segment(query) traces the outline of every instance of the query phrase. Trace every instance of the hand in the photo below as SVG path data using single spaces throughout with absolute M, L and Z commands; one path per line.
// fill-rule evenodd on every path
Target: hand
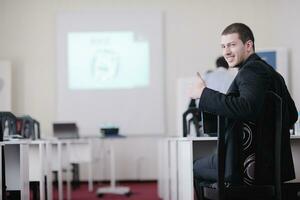
M 199 99 L 201 96 L 203 91 L 206 86 L 206 85 L 199 72 L 197 72 L 197 76 L 196 80 L 194 84 L 189 90 L 189 97 L 193 99 Z

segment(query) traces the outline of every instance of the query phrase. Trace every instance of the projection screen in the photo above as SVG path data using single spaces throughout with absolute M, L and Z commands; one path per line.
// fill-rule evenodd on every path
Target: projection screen
M 76 122 L 82 136 L 97 135 L 101 127 L 119 127 L 121 135 L 159 135 L 164 133 L 165 125 L 164 91 L 163 40 L 163 32 L 162 13 L 157 11 L 108 10 L 88 12 L 67 12 L 58 14 L 57 19 L 57 113 L 55 121 L 69 121 Z

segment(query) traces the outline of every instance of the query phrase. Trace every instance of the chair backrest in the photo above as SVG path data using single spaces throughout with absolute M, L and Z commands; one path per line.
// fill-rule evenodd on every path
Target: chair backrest
M 201 125 L 199 124 L 201 120 L 201 113 L 198 108 L 194 107 L 193 107 L 191 108 L 190 108 L 186 111 L 183 114 L 183 137 L 187 137 L 190 134 L 191 130 L 190 128 L 191 124 L 192 123 L 195 127 L 196 132 L 197 136 L 200 136 L 201 134 L 200 128 Z M 188 117 L 190 115 L 192 116 L 189 120 Z
M 17 120 L 17 132 L 25 138 L 28 138 L 33 140 L 38 139 L 40 139 L 40 125 L 38 121 L 27 115 L 26 116 L 18 117 Z
M 281 148 L 282 126 L 282 101 L 281 97 L 272 91 L 267 91 L 265 100 L 269 106 L 274 106 L 273 111 L 274 109 L 275 118 L 274 127 L 275 132 L 274 139 L 274 173 L 273 171 L 274 178 L 274 182 L 273 184 L 276 200 L 280 200 L 282 195 L 281 194 Z M 218 145 L 217 143 L 218 149 L 218 193 L 219 199 L 223 198 L 226 191 L 225 184 L 225 163 L 226 151 L 225 136 L 224 117 L 218 117 Z M 261 119 L 264 120 L 269 120 L 267 119 Z
M 277 200 L 281 199 L 282 194 L 281 189 L 282 182 L 281 179 L 281 149 L 282 127 L 282 119 L 283 121 L 282 114 L 282 98 L 277 94 L 273 92 L 269 92 L 269 93 L 274 99 L 276 108 L 275 109 L 276 117 L 275 130 L 275 134 L 274 157 L 275 160 L 274 161 L 275 166 L 274 167 L 274 175 L 275 181 L 274 179 L 275 187 L 275 191 Z
M 207 136 L 216 137 L 217 135 L 217 115 L 216 115 L 209 113 L 200 111 L 196 106 L 195 102 L 192 99 L 188 109 L 183 113 L 183 121 L 182 119 L 183 125 L 183 137 L 186 137 L 191 134 L 191 127 L 193 126 L 195 129 L 196 134 L 198 137 L 201 136 Z
M 10 112 L 0 112 L 1 130 L 1 140 L 6 139 L 10 136 L 16 135 L 17 134 L 16 127 L 16 116 Z

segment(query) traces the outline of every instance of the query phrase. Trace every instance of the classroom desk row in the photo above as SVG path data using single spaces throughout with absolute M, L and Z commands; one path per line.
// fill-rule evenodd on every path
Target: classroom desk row
M 1 147 L 1 151 L 4 150 L 5 164 L 6 191 L 20 191 L 20 200 L 29 200 L 29 182 L 39 182 L 39 200 L 46 200 L 44 199 L 53 200 L 52 193 L 52 172 L 56 171 L 58 175 L 58 199 L 63 200 L 65 195 L 67 200 L 71 200 L 71 163 L 88 163 L 88 190 L 93 192 L 93 176 L 92 165 L 95 160 L 99 159 L 95 152 L 100 152 L 96 148 L 101 147 L 101 144 L 95 144 L 95 142 L 101 142 L 101 140 L 84 139 L 68 140 L 36 140 L 34 141 L 21 139 L 23 140 L 17 140 L 0 142 Z M 63 170 L 66 170 L 65 180 L 67 183 L 67 192 L 63 195 Z M 0 189 L 0 200 L 2 200 L 3 195 L 2 193 L 2 189 Z M 2 163 L 0 163 L 0 173 L 2 173 Z M 2 178 L 0 181 L 0 188 L 2 188 Z M 0 156 L 3 154 L 0 151 Z M 0 162 L 3 161 L 1 157 Z M 45 179 L 47 182 L 45 185 Z
M 159 176 L 158 183 L 158 194 L 161 199 L 166 200 L 194 200 L 193 173 L 193 160 L 202 156 L 210 154 L 215 150 L 217 142 L 217 137 L 190 137 L 184 138 L 174 137 L 172 138 L 164 138 L 159 141 L 159 148 L 158 163 L 159 167 L 158 176 Z M 291 144 L 294 163 L 295 167 L 296 177 L 295 181 L 300 182 L 300 136 L 291 136 Z

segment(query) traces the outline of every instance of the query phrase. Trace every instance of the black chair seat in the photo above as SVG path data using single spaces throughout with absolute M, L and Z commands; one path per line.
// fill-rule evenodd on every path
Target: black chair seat
M 298 182 L 287 182 L 289 183 L 284 183 L 282 186 L 282 192 L 283 194 L 282 199 L 285 200 L 300 200 L 300 183 Z
M 263 199 L 267 199 L 275 196 L 275 188 L 272 186 L 268 185 L 265 185 L 261 186 L 250 186 L 252 187 L 244 186 L 233 186 L 227 187 L 224 194 L 225 198 L 223 199 L 244 199 L 250 196 L 251 196 L 251 199 L 256 198 Z M 203 189 L 203 193 L 206 199 L 217 200 L 219 199 L 218 193 L 216 188 L 212 187 L 204 187 Z

